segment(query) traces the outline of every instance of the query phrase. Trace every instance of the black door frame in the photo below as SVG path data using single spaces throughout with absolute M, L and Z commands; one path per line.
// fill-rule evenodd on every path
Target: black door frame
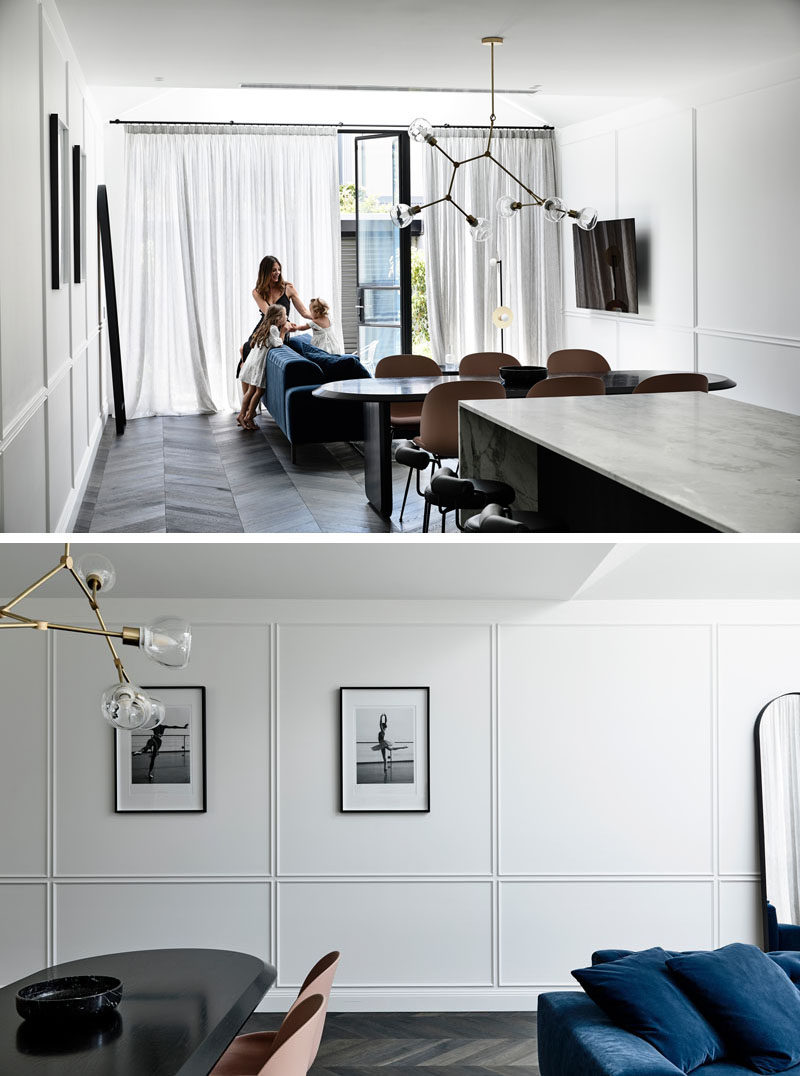
M 358 243 L 358 142 L 375 138 L 393 137 L 398 139 L 399 161 L 399 202 L 409 204 L 411 197 L 410 162 L 410 139 L 406 130 L 388 129 L 365 129 L 361 131 L 352 127 L 340 132 L 354 135 L 355 176 L 356 250 L 356 280 L 357 288 L 362 287 L 359 280 Z M 400 273 L 400 325 L 401 353 L 410 354 L 412 349 L 411 263 L 411 228 L 399 229 Z

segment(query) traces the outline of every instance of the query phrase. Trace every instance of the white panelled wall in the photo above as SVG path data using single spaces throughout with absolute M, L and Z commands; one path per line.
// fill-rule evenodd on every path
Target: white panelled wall
M 105 411 L 102 369 L 105 336 L 99 310 L 96 210 L 96 186 L 101 181 L 102 139 L 100 122 L 92 110 L 84 82 L 57 11 L 51 0 L 4 0 L 0 7 L 0 112 L 7 155 L 0 173 L 0 356 L 0 532 L 66 531 L 77 513 L 102 430 Z M 68 127 L 69 155 L 66 197 L 71 275 L 55 290 L 51 286 L 48 124 L 52 112 Z M 72 282 L 72 146 L 78 144 L 86 156 L 85 276 L 81 284 Z
M 339 947 L 343 954 L 334 1006 L 343 1010 L 534 1008 L 540 990 L 571 987 L 570 972 L 599 947 L 706 948 L 737 940 L 759 942 L 752 724 L 765 701 L 798 688 L 799 602 L 568 602 L 564 603 L 172 601 L 164 604 L 105 601 L 108 623 L 138 623 L 172 607 L 194 624 L 195 646 L 189 669 L 171 673 L 126 650 L 129 675 L 143 684 L 204 684 L 207 691 L 208 812 L 204 814 L 114 814 L 113 732 L 99 717 L 99 695 L 115 677 L 105 648 L 83 637 L 6 631 L 0 651 L 4 748 L 0 764 L 0 980 L 7 983 L 52 961 L 133 948 L 195 946 L 243 949 L 276 963 L 280 978 L 263 1007 L 281 1008 L 321 953 Z M 431 810 L 429 814 L 340 814 L 338 687 L 405 684 L 431 687 Z M 76 604 L 55 602 L 48 615 L 75 619 Z
M 602 352 L 614 368 L 678 369 L 720 372 L 734 378 L 738 387 L 725 395 L 766 407 L 800 414 L 800 306 L 796 298 L 796 252 L 800 243 L 800 220 L 790 212 L 800 168 L 800 137 L 796 120 L 800 110 L 800 73 L 796 62 L 748 72 L 724 85 L 700 89 L 682 98 L 564 128 L 559 133 L 562 195 L 570 205 L 595 204 L 601 219 L 635 217 L 639 276 L 639 315 L 595 312 L 576 308 L 571 228 L 563 231 L 565 347 L 586 347 Z

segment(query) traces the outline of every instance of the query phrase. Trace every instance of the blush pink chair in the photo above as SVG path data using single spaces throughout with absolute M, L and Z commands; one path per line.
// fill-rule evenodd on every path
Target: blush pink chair
M 547 361 L 547 369 L 550 374 L 559 373 L 583 373 L 596 372 L 602 373 L 610 371 L 610 366 L 603 356 L 593 350 L 573 348 L 557 350 L 550 354 Z
M 497 376 L 501 367 L 506 366 L 520 366 L 520 361 L 508 353 L 486 352 L 466 354 L 459 363 L 459 375 L 464 376 Z
M 287 1022 L 309 997 L 320 995 L 323 1002 L 319 1019 L 313 1026 L 308 1069 L 314 1061 L 321 1041 L 330 993 L 340 957 L 338 950 L 327 954 L 314 965 L 301 986 L 296 998 L 277 1031 L 256 1032 L 238 1036 L 231 1044 L 211 1072 L 210 1076 L 258 1076 L 274 1073 L 278 1076 L 285 1076 L 282 1069 L 268 1069 L 264 1067 L 278 1049 L 278 1040 L 282 1038 Z M 294 1070 L 286 1069 L 286 1076 L 294 1076 Z
M 605 394 L 605 385 L 601 378 L 595 376 L 565 375 L 557 377 L 548 378 L 538 382 L 527 392 L 526 397 L 556 397 L 598 395 Z
M 632 391 L 637 394 L 664 392 L 680 392 L 691 391 L 708 392 L 708 378 L 704 374 L 684 372 L 678 372 L 650 376 L 644 379 Z

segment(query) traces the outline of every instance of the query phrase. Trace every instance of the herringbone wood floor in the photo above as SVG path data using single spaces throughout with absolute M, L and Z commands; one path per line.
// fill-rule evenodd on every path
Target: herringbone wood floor
M 121 438 L 115 435 L 113 418 L 107 422 L 75 528 L 76 532 L 145 532 L 216 533 L 335 532 L 358 533 L 420 532 L 422 524 L 422 502 L 412 488 L 402 524 L 398 516 L 408 469 L 393 465 L 394 512 L 391 520 L 381 519 L 365 500 L 362 456 L 348 443 L 298 446 L 295 465 L 291 461 L 290 446 L 266 410 L 257 418 L 259 431 L 248 433 L 238 427 L 232 414 L 145 418 L 129 422 Z M 456 529 L 450 516 L 448 530 Z
M 311 1070 L 312 1076 L 362 1076 L 379 1068 L 392 1068 L 391 1076 L 422 1076 L 426 1072 L 437 1075 L 442 1067 L 452 1067 L 459 1076 L 539 1076 L 536 1035 L 536 1014 L 527 1012 L 502 1012 L 498 1013 L 328 1013 L 323 1038 L 317 1059 Z M 281 1023 L 279 1014 L 255 1014 L 245 1026 L 243 1032 L 274 1029 Z

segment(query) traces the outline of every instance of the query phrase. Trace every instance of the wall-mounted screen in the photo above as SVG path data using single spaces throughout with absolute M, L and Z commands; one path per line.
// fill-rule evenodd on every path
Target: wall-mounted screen
M 634 218 L 599 221 L 593 230 L 587 232 L 573 225 L 573 235 L 577 307 L 638 314 L 638 296 L 635 227 Z

